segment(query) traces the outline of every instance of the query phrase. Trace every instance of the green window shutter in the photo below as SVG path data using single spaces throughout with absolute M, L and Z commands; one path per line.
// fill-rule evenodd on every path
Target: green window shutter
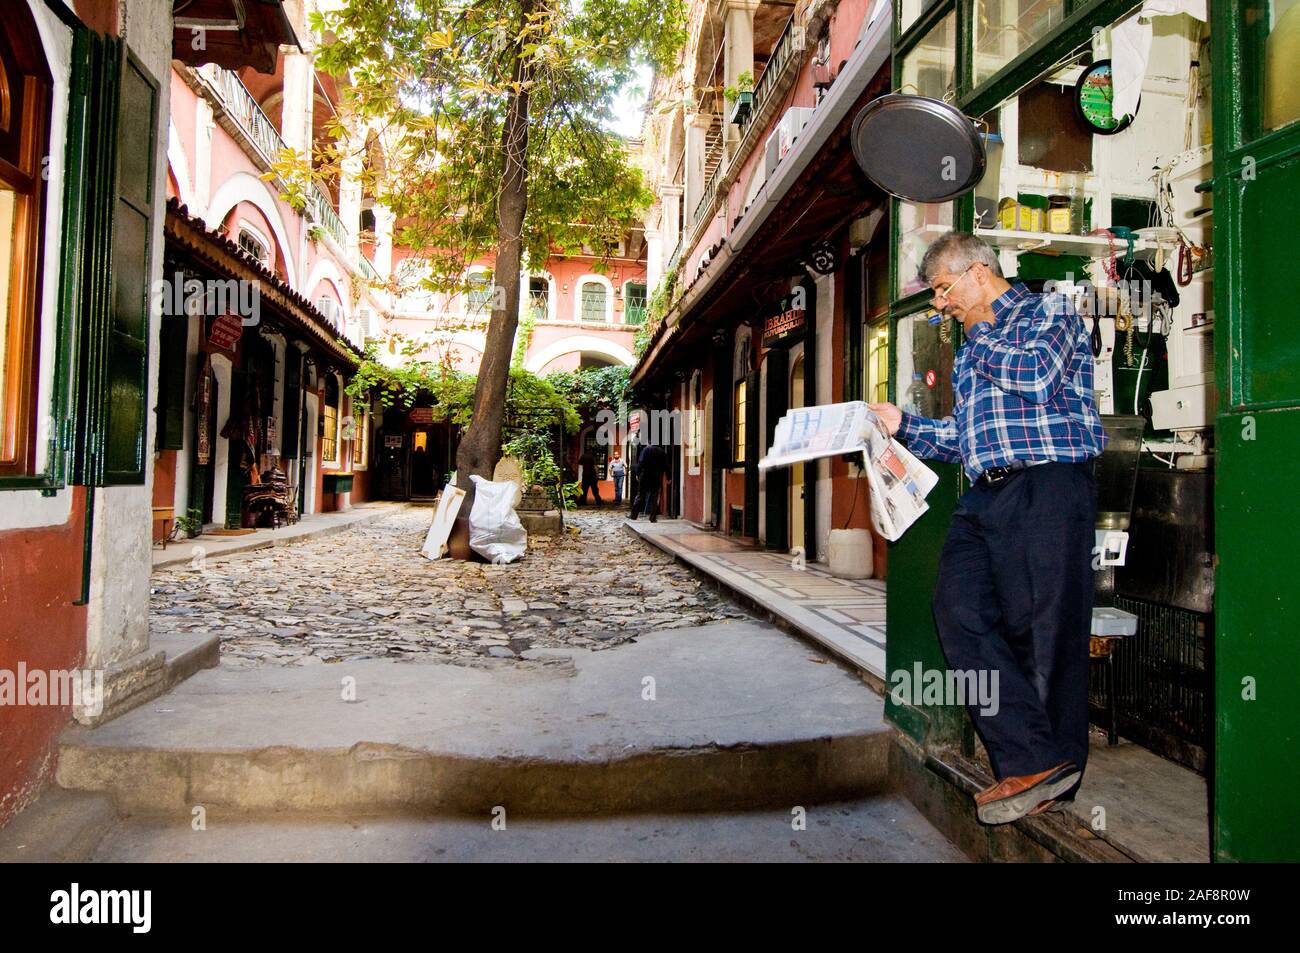
M 107 347 L 108 369 L 103 481 L 107 485 L 144 483 L 145 479 L 147 418 L 148 354 L 153 218 L 156 200 L 155 171 L 158 124 L 159 85 L 123 43 L 119 75 L 116 132 L 117 173 L 112 244 L 112 280 L 111 315 Z
M 83 323 L 80 332 L 78 413 L 75 481 L 97 485 L 141 484 L 145 481 L 147 418 L 148 352 L 153 217 L 156 201 L 154 181 L 160 86 L 121 40 L 109 37 L 97 41 L 88 127 L 99 134 L 86 191 L 87 227 L 84 239 Z

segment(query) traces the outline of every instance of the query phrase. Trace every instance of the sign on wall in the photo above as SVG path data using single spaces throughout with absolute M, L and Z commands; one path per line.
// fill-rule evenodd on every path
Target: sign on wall
M 806 308 L 791 308 L 766 319 L 764 323 L 761 344 L 765 348 L 789 346 L 803 339 L 806 328 Z
M 242 334 L 243 326 L 242 319 L 237 315 L 225 314 L 216 318 L 209 334 L 209 343 L 216 348 L 228 351 L 233 351 Z

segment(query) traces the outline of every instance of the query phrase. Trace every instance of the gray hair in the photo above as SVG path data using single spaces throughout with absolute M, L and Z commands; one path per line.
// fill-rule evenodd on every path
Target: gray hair
M 997 252 L 988 244 L 972 233 L 952 231 L 939 236 L 928 248 L 922 260 L 919 271 L 921 280 L 929 284 L 942 269 L 952 274 L 960 274 L 973 264 L 978 263 L 985 264 L 996 276 L 1003 277 Z

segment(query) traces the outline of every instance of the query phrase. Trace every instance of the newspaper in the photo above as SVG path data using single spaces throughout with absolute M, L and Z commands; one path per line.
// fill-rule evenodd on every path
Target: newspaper
M 870 492 L 872 525 L 888 541 L 896 541 L 928 508 L 925 498 L 937 482 L 937 476 L 896 440 L 892 439 L 878 417 L 861 401 L 793 409 L 777 422 L 771 448 L 758 465 L 760 469 L 769 469 L 825 457 L 861 452 Z

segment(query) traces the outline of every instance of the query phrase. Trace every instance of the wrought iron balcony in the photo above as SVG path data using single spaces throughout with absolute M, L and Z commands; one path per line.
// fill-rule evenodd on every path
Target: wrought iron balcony
M 268 169 L 287 146 L 280 134 L 235 72 L 209 64 L 198 71 L 218 101 L 224 114 L 253 149 L 255 161 L 260 158 L 259 164 Z M 344 250 L 350 246 L 350 236 L 327 194 L 314 182 L 307 197 L 306 210 L 309 223 L 324 228 Z M 363 255 L 348 256 L 357 270 L 368 280 L 377 282 L 382 280 L 372 263 Z

